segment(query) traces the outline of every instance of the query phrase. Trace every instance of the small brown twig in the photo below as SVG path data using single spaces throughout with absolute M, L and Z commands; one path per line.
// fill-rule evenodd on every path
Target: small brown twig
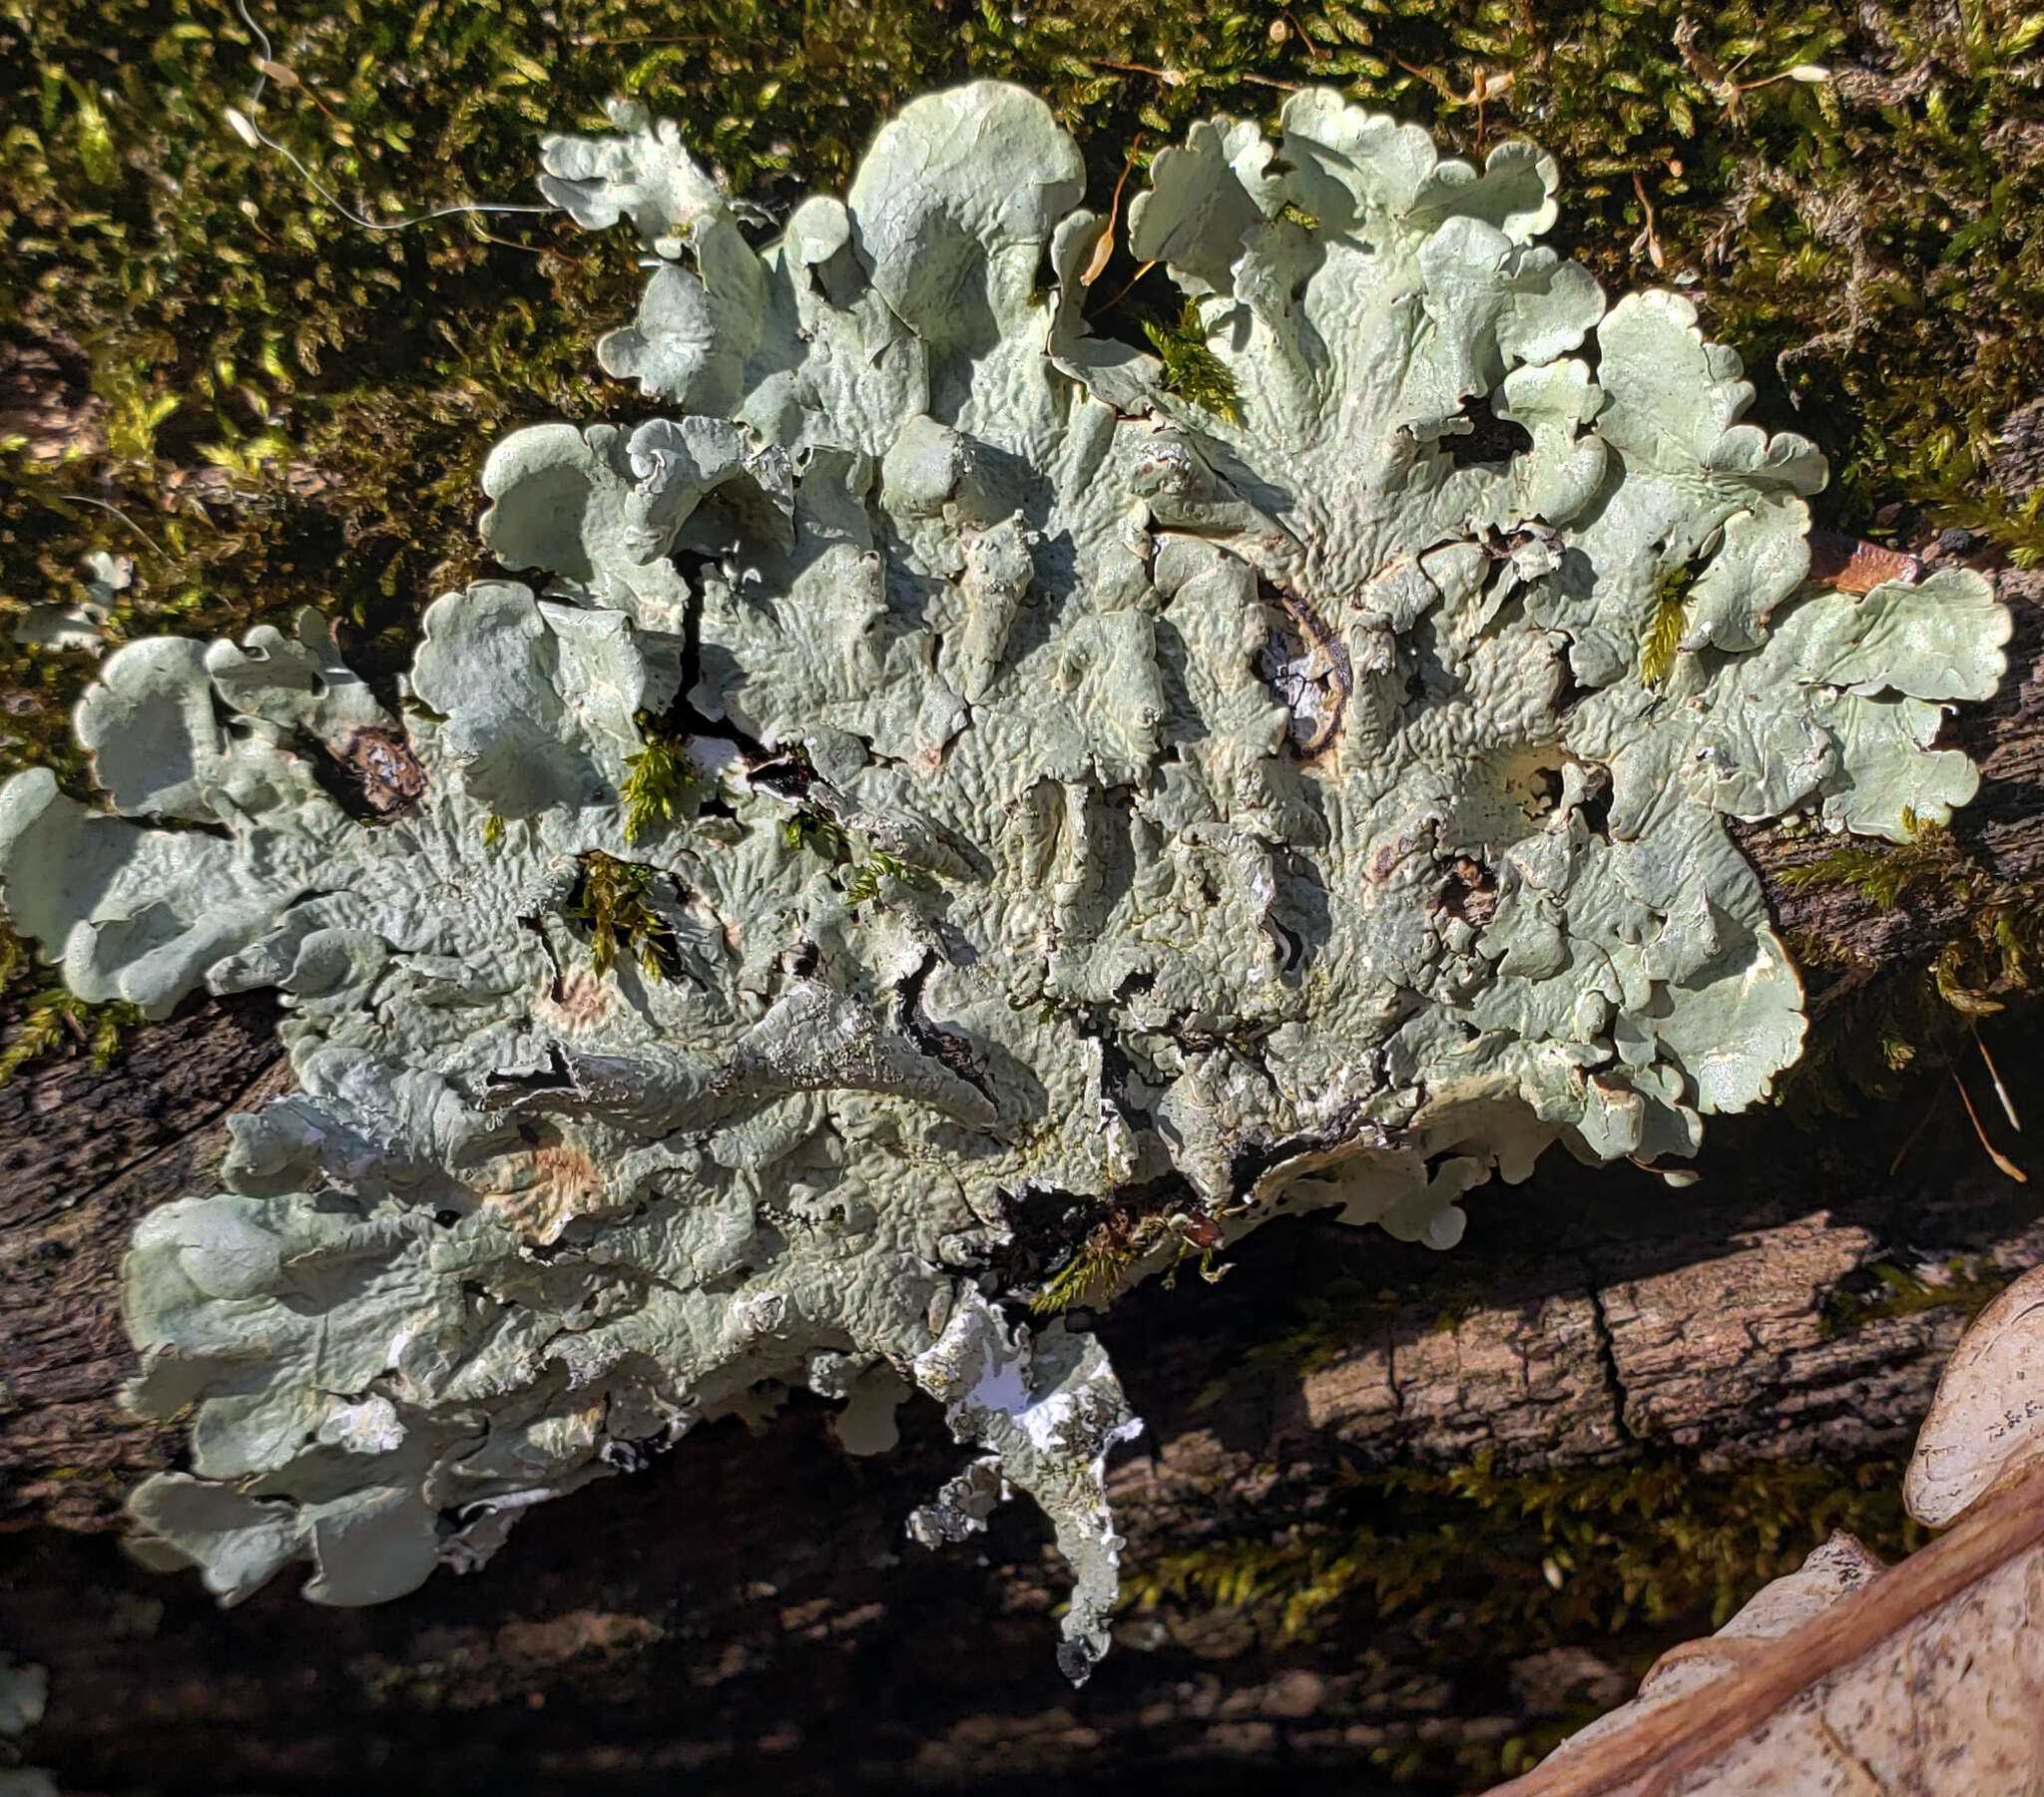
M 1096 67 L 1123 73 L 1146 75 L 1158 80 L 1168 87 L 1176 88 L 1184 84 L 1186 77 L 1183 72 L 1154 66 L 1094 58 L 1089 60 Z
M 1649 1792 L 1667 1791 L 1683 1775 L 1708 1764 L 1752 1733 L 1801 1692 L 1835 1674 L 2044 1539 L 2044 1463 L 2033 1463 L 1968 1512 L 1948 1533 L 1752 1655 L 1747 1663 L 1576 1752 L 1561 1751 L 1527 1774 L 1494 1788 L 1487 1797 L 1605 1797 L 1646 1779 Z
M 1887 1169 L 1888 1177 L 1894 1175 L 1933 1118 L 1943 1101 L 1943 1089 L 1939 1088 L 1936 1092 L 1896 1151 Z
M 1316 44 L 1295 15 L 1288 9 L 1282 9 L 1281 15 L 1296 33 L 1310 56 L 1317 60 L 1326 58 L 1331 52 Z
M 1635 170 L 1632 179 L 1635 191 L 1643 212 L 1644 227 L 1631 246 L 1635 253 L 1644 247 L 1651 263 L 1658 270 L 1665 268 L 1665 256 L 1657 234 L 1655 210 L 1648 196 L 1641 174 Z

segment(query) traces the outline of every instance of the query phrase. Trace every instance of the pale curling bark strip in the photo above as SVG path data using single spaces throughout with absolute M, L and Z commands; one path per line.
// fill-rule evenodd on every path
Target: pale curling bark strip
M 1798 1695 L 1846 1668 L 2044 1540 L 2044 1464 L 2028 1466 L 1959 1521 L 1951 1531 L 1781 1638 L 1751 1647 L 1749 1662 L 1578 1751 L 1559 1751 L 1531 1772 L 1493 1789 L 1491 1797 L 1664 1797 L 1681 1777 L 1701 1770 L 1754 1732 Z

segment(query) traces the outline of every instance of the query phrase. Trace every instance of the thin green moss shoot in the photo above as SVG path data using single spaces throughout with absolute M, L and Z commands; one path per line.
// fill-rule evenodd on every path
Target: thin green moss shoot
M 846 904 L 853 907 L 876 900 L 881 896 L 881 880 L 890 880 L 917 891 L 931 891 L 935 884 L 927 871 L 891 853 L 873 849 L 868 851 L 843 884 L 842 890 Z
M 1639 677 L 1649 688 L 1662 686 L 1672 672 L 1688 620 L 1688 591 L 1694 576 L 1685 564 L 1665 571 L 1656 584 L 1655 608 L 1642 641 Z

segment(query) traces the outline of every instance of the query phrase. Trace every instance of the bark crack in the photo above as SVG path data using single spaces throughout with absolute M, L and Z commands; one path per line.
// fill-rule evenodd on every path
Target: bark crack
M 1595 1351 L 1609 1402 L 1613 1429 L 1618 1442 L 1627 1449 L 1641 1446 L 1627 1415 L 1628 1393 L 1617 1362 L 1614 1336 L 1595 1266 L 1587 1269 L 1588 1293 L 1592 1316 Z

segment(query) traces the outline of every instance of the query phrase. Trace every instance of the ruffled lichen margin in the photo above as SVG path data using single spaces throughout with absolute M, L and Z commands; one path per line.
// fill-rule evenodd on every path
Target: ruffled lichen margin
M 1012 1487 L 1041 1504 L 1077 1576 L 1062 1661 L 1078 1677 L 1100 1653 L 1118 1576 L 1103 1465 L 1137 1426 L 1096 1340 L 1010 1314 L 993 1268 L 1027 1197 L 1168 1217 L 1124 1278 L 1307 1205 L 1450 1247 L 1472 1185 L 1521 1179 L 1548 1145 L 1682 1175 L 1708 1115 L 1756 1104 L 1802 1046 L 1801 987 L 1724 821 L 1797 815 L 1897 840 L 1971 796 L 1976 770 L 1934 742 L 1945 706 L 1995 689 L 2009 621 L 1981 578 L 1951 571 L 1856 597 L 1806 588 L 1805 500 L 1825 474 L 1810 445 L 1739 422 L 1752 390 L 1672 292 L 1620 299 L 1537 241 L 1557 215 L 1553 161 L 1515 142 L 1476 169 L 1439 159 L 1427 134 L 1309 90 L 1285 103 L 1278 140 L 1222 118 L 1156 158 L 1127 232 L 1189 296 L 1158 357 L 1088 330 L 1086 276 L 1109 221 L 1083 210 L 1080 156 L 1029 93 L 984 83 L 918 100 L 881 131 L 844 200 L 810 198 L 771 240 L 663 126 L 621 107 L 607 138 L 547 140 L 542 189 L 587 228 L 632 227 L 654 263 L 640 311 L 597 355 L 674 414 L 627 429 L 544 424 L 499 443 L 482 468 L 484 542 L 514 572 L 436 602 L 395 712 L 350 673 L 317 615 L 229 644 L 154 638 L 111 654 L 75 720 L 113 812 L 79 805 L 36 769 L 0 789 L 0 869 L 9 913 L 79 994 L 166 1014 L 191 992 L 280 988 L 297 1093 L 234 1121 L 221 1193 L 166 1203 L 139 1226 L 124 1278 L 141 1414 L 193 1414 L 193 1465 L 134 1494 L 139 1550 L 237 1599 L 303 1558 L 315 1600 L 370 1603 L 487 1557 L 518 1515 L 782 1384 L 841 1399 L 847 1447 L 885 1447 L 899 1398 L 926 1391 L 977 1455 L 909 1525 L 929 1543 L 968 1533 Z

